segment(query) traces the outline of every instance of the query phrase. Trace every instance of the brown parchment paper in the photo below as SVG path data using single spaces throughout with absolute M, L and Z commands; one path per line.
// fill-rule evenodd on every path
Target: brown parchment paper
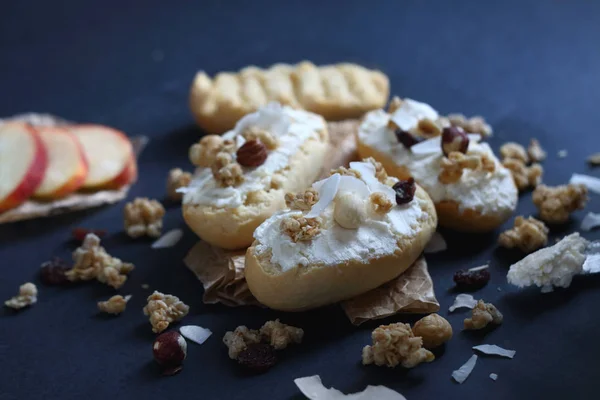
M 61 199 L 45 202 L 29 200 L 15 208 L 0 214 L 0 224 L 42 217 L 46 217 L 59 214 L 96 207 L 103 205 L 116 203 L 126 197 L 130 187 L 129 185 L 116 190 L 104 190 L 91 193 L 75 193 Z M 70 122 L 58 117 L 49 114 L 25 113 L 4 119 L 0 119 L 0 125 L 7 122 L 14 121 L 23 121 L 38 126 L 55 126 L 72 124 Z M 144 136 L 138 136 L 131 139 L 134 151 L 138 157 L 148 142 L 148 138 Z
M 358 325 L 368 320 L 384 318 L 397 313 L 429 313 L 439 310 L 439 304 L 434 294 L 433 283 L 427 269 L 426 260 L 422 257 L 400 277 L 358 297 L 343 302 L 342 306 L 351 322 Z M 260 305 L 250 292 L 244 277 L 245 250 L 233 252 L 220 249 L 201 241 L 190 250 L 184 260 L 185 264 L 201 282 L 205 290 L 203 300 L 207 304 L 221 303 L 229 306 Z M 328 123 L 330 142 L 327 161 L 324 167 L 322 177 L 326 177 L 330 169 L 348 165 L 349 162 L 357 160 L 355 137 L 354 136 L 359 124 L 358 120 Z

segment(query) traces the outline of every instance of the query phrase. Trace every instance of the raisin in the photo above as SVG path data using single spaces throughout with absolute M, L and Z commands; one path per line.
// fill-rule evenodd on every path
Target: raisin
M 397 129 L 395 132 L 397 139 L 400 143 L 404 145 L 405 148 L 409 149 L 414 145 L 424 140 L 423 138 L 414 135 L 407 131 L 405 131 L 401 129 Z
M 64 273 L 71 269 L 61 258 L 55 257 L 51 260 L 45 262 L 41 264 L 40 277 L 42 282 L 47 285 L 64 285 L 70 283 L 70 282 Z
M 253 344 L 249 344 L 244 350 L 240 352 L 237 359 L 239 364 L 255 372 L 265 372 L 276 364 L 277 358 L 274 347 L 268 344 L 260 343 L 255 343 Z
M 82 242 L 89 233 L 92 233 L 99 237 L 101 237 L 105 236 L 107 232 L 104 230 L 100 230 L 83 228 L 77 227 L 79 228 L 74 228 L 72 231 L 72 236 L 74 240 Z
M 398 205 L 406 204 L 413 200 L 416 189 L 416 185 L 414 180 L 412 177 L 406 180 L 401 180 L 396 183 L 392 187 L 396 193 L 396 201 Z
M 484 269 L 472 271 L 464 270 L 460 270 L 455 273 L 453 279 L 455 283 L 458 290 L 465 291 L 470 291 L 477 290 L 485 286 L 489 281 L 491 276 L 490 275 L 489 269 Z

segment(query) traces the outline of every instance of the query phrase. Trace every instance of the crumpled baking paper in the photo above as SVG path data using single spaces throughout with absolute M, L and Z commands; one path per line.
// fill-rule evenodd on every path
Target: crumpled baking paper
M 129 185 L 116 190 L 104 190 L 91 193 L 74 193 L 64 198 L 56 200 L 45 202 L 30 200 L 15 208 L 0 214 L 0 224 L 41 217 L 45 217 L 69 212 L 97 207 L 103 205 L 115 203 L 125 198 L 129 190 Z M 50 126 L 67 125 L 72 123 L 61 118 L 49 114 L 25 113 L 4 119 L 0 119 L 0 125 L 7 122 L 16 121 L 23 121 L 38 126 Z M 138 157 L 148 142 L 148 138 L 144 136 L 138 136 L 131 139 L 132 145 L 136 155 Z

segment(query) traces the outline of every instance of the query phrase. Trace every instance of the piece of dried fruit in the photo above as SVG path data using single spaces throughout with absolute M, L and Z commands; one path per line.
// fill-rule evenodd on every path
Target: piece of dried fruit
M 240 352 L 237 359 L 239 364 L 255 372 L 265 372 L 276 364 L 277 358 L 274 347 L 268 344 L 262 343 L 253 343 L 248 345 L 245 349 Z
M 400 142 L 405 148 L 409 149 L 414 145 L 423 141 L 424 139 L 413 134 L 409 132 L 398 128 L 395 132 L 398 142 Z
M 268 155 L 266 146 L 259 140 L 254 139 L 248 141 L 241 146 L 238 150 L 236 154 L 238 163 L 243 166 L 250 167 L 256 167 L 262 165 L 265 161 Z
M 443 152 L 446 157 L 452 152 L 458 152 L 466 154 L 468 147 L 469 143 L 469 139 L 466 133 L 460 128 L 455 126 L 451 126 L 443 129 L 442 135 L 442 139 L 441 143 Z
M 457 290 L 464 291 L 470 291 L 477 290 L 483 287 L 488 283 L 490 279 L 490 275 L 489 268 L 477 270 L 460 270 L 455 273 L 453 279 L 456 285 Z
M 163 374 L 168 375 L 173 375 L 181 370 L 183 362 L 187 355 L 187 343 L 181 334 L 176 331 L 169 331 L 158 336 L 153 343 L 153 355 L 155 360 L 163 369 Z
M 67 284 L 71 282 L 65 274 L 65 273 L 72 268 L 68 266 L 64 260 L 58 257 L 54 257 L 49 261 L 47 261 L 41 264 L 40 275 L 41 281 L 46 285 L 63 285 Z
M 87 234 L 92 233 L 101 238 L 105 236 L 107 234 L 106 230 L 90 229 L 78 227 L 72 230 L 72 236 L 74 240 L 79 241 L 83 241 L 87 235 Z
M 416 185 L 414 179 L 411 177 L 405 180 L 401 180 L 396 183 L 392 187 L 396 193 L 396 204 L 400 205 L 408 203 L 413 200 L 416 189 Z

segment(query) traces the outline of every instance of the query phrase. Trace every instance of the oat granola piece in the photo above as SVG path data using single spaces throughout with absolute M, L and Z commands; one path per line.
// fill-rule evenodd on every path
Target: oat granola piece
M 529 158 L 532 162 L 540 162 L 544 160 L 547 156 L 547 154 L 541 146 L 538 140 L 534 138 L 531 140 L 529 145 L 527 151 Z
M 415 323 L 412 329 L 413 334 L 418 337 L 421 337 L 423 341 L 423 347 L 430 349 L 440 346 L 451 339 L 453 334 L 452 328 L 449 322 L 444 318 L 439 315 L 434 313 L 422 318 Z
M 215 161 L 211 167 L 214 179 L 220 187 L 236 186 L 240 184 L 244 181 L 243 171 L 241 167 L 237 162 L 233 161 L 231 154 L 225 152 L 221 152 L 216 155 Z
M 284 234 L 288 235 L 294 242 L 309 240 L 320 233 L 320 218 L 306 218 L 301 215 L 293 215 L 295 216 L 288 217 L 282 220 L 281 224 L 281 228 Z
M 237 359 L 240 352 L 241 352 L 250 344 L 261 343 L 261 333 L 257 330 L 251 330 L 244 326 L 239 326 L 232 332 L 230 331 L 226 332 L 223 338 L 223 343 L 228 347 L 228 354 L 231 359 Z
M 97 303 L 99 311 L 106 313 L 111 314 L 117 315 L 125 311 L 127 304 L 131 297 L 131 294 L 124 297 L 121 295 L 115 295 L 105 301 L 101 301 Z
M 513 142 L 507 142 L 500 147 L 500 153 L 503 160 L 510 159 L 515 159 L 521 161 L 526 165 L 529 161 L 529 157 L 525 148 L 521 145 L 517 143 Z
M 214 162 L 216 154 L 219 152 L 223 145 L 223 139 L 217 135 L 206 135 L 199 142 L 191 146 L 189 152 L 189 158 L 192 164 L 199 167 L 210 167 Z
M 275 150 L 278 146 L 278 141 L 276 137 L 275 137 L 269 132 L 263 129 L 259 128 L 255 126 L 251 126 L 244 131 L 242 135 L 247 141 L 254 140 L 258 140 L 264 144 L 268 150 Z
M 535 163 L 528 167 L 521 160 L 509 158 L 502 161 L 503 166 L 510 170 L 515 184 L 520 191 L 524 190 L 530 187 L 536 187 L 540 184 L 543 173 L 543 167 L 539 164 Z
M 287 325 L 280 322 L 279 319 L 272 321 L 267 321 L 260 329 L 260 333 L 265 340 L 269 342 L 274 349 L 279 350 L 285 349 L 290 343 L 301 343 L 304 333 L 303 329 Z
M 37 296 L 38 292 L 35 284 L 28 282 L 20 286 L 19 290 L 19 294 L 4 302 L 5 306 L 13 309 L 18 310 L 32 305 L 37 302 Z
M 318 191 L 313 188 L 309 188 L 303 192 L 300 192 L 295 194 L 290 192 L 286 193 L 285 198 L 286 206 L 291 209 L 296 210 L 300 210 L 305 211 L 310 210 L 313 205 L 317 203 L 319 199 L 319 195 Z
M 548 234 L 549 230 L 543 222 L 531 217 L 526 219 L 521 216 L 517 216 L 515 220 L 513 228 L 501 233 L 498 241 L 499 245 L 508 248 L 517 248 L 526 253 L 531 253 L 547 245 L 548 239 Z
M 188 314 L 189 310 L 189 306 L 184 303 L 177 297 L 172 295 L 164 294 L 155 290 L 154 293 L 147 298 L 147 304 L 143 309 L 144 314 L 149 317 L 153 332 L 159 333 L 168 328 L 169 324 L 180 320 Z
M 468 133 L 479 133 L 483 137 L 488 137 L 492 135 L 493 131 L 490 125 L 486 123 L 485 119 L 480 116 L 474 116 L 468 119 L 462 114 L 449 114 L 447 117 L 451 125 L 460 127 Z
M 394 96 L 390 102 L 387 110 L 388 114 L 392 114 L 401 107 L 402 103 L 402 101 L 398 96 Z
M 385 214 L 389 212 L 393 207 L 394 203 L 388 199 L 388 198 L 384 193 L 380 192 L 377 192 L 370 194 L 369 199 L 371 207 L 375 213 L 381 214 Z
M 126 203 L 124 210 L 124 225 L 127 235 L 133 238 L 137 238 L 145 235 L 151 237 L 156 238 L 160 237 L 163 223 L 162 219 L 165 214 L 165 210 L 161 203 L 156 200 L 151 200 L 147 198 L 137 198 L 133 202 Z
M 183 194 L 177 192 L 177 188 L 178 189 L 186 187 L 190 184 L 192 178 L 192 174 L 188 172 L 185 172 L 179 168 L 175 168 L 170 170 L 167 181 L 167 194 L 170 199 L 174 201 L 182 201 Z
M 342 166 L 339 167 L 330 171 L 330 176 L 335 174 L 337 173 L 341 175 L 342 176 L 352 176 L 360 179 L 361 177 L 361 173 L 351 168 L 347 168 Z
M 464 154 L 460 152 L 451 152 L 448 156 L 441 159 L 441 166 L 442 170 L 438 178 L 441 183 L 448 184 L 457 182 L 461 178 L 464 169 L 470 169 L 475 170 L 483 168 L 482 157 L 479 155 Z
M 539 211 L 541 220 L 550 223 L 563 223 L 567 221 L 571 213 L 579 209 L 583 209 L 588 199 L 587 194 L 587 189 L 584 185 L 578 184 L 569 184 L 552 187 L 544 185 L 539 185 L 534 191 L 532 197 L 533 202 Z
M 121 287 L 127 279 L 127 274 L 134 269 L 134 265 L 130 263 L 123 263 L 120 259 L 110 256 L 100 244 L 100 239 L 94 234 L 89 233 L 86 237 L 80 247 L 73 252 L 73 256 L 74 264 L 73 268 L 65 272 L 65 276 L 71 281 L 86 281 L 95 279 L 116 289 Z
M 427 118 L 424 118 L 419 121 L 417 126 L 418 132 L 422 137 L 427 138 L 431 138 L 439 136 L 442 134 L 442 126 L 435 121 L 431 120 Z
M 374 167 L 375 169 L 375 176 L 379 181 L 380 182 L 386 185 L 390 184 L 389 183 L 388 175 L 382 164 L 371 157 L 362 160 L 363 162 L 367 162 L 371 163 Z
M 497 308 L 492 303 L 486 303 L 482 300 L 479 300 L 476 306 L 473 309 L 471 318 L 464 319 L 464 330 L 478 330 L 487 327 L 490 323 L 498 325 L 503 322 L 503 316 Z
M 368 345 L 363 348 L 362 355 L 362 361 L 364 365 L 373 364 L 380 366 L 384 365 L 390 367 L 394 367 L 400 364 L 406 368 L 412 368 L 423 362 L 430 362 L 435 359 L 434 354 L 422 347 L 422 338 L 414 336 L 409 324 L 399 323 L 394 324 L 378 326 L 372 333 L 372 345 Z

